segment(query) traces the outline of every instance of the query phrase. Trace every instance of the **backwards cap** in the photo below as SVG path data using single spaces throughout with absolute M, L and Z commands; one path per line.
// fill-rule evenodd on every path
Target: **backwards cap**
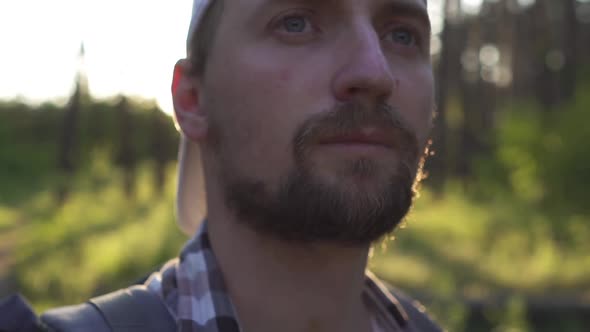
M 198 26 L 204 15 L 204 14 L 209 6 L 214 0 L 194 0 L 193 3 L 192 14 L 189 28 L 187 38 L 187 52 L 189 48 L 189 45 L 191 41 L 193 33 L 197 30 Z
M 194 149 L 188 149 L 189 142 L 181 133 L 181 140 L 179 148 L 178 177 L 178 182 L 176 202 L 176 213 L 177 221 L 180 227 L 187 235 L 192 236 L 197 230 L 203 219 L 206 215 L 206 202 L 204 178 L 199 152 Z M 192 38 L 208 8 L 214 0 L 193 0 L 192 14 L 186 42 L 187 56 L 189 52 L 189 48 Z

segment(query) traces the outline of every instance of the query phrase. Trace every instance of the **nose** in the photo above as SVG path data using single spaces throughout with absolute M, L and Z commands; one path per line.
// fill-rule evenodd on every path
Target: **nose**
M 395 86 L 396 81 L 392 74 L 389 61 L 383 51 L 380 38 L 374 28 L 356 28 L 358 31 L 354 33 L 354 37 L 349 38 L 342 44 L 347 46 L 341 48 L 341 54 L 337 57 L 344 59 L 343 63 L 338 69 L 333 79 L 332 86 L 335 97 L 340 101 L 349 101 L 355 98 L 370 98 L 372 101 L 384 99 L 391 94 Z

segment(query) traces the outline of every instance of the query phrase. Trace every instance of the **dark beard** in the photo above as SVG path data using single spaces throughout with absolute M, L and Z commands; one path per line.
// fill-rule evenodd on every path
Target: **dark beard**
M 347 246 L 365 246 L 392 232 L 408 212 L 414 198 L 414 185 L 419 166 L 419 149 L 416 137 L 395 111 L 385 104 L 371 109 L 350 103 L 330 112 L 318 115 L 305 122 L 298 131 L 293 140 L 295 169 L 283 179 L 276 192 L 271 192 L 264 182 L 233 175 L 226 171 L 224 177 L 227 181 L 224 189 L 226 202 L 240 220 L 253 230 L 290 242 L 299 243 L 324 243 L 329 242 Z M 314 177 L 313 168 L 308 157 L 311 149 L 323 138 L 358 130 L 365 126 L 377 127 L 391 134 L 389 143 L 394 146 L 399 159 L 396 168 L 384 182 L 376 184 L 371 192 L 354 188 L 345 188 L 341 185 L 329 185 Z M 352 176 L 369 177 L 379 171 L 376 161 L 360 158 L 350 162 L 346 165 L 346 173 Z

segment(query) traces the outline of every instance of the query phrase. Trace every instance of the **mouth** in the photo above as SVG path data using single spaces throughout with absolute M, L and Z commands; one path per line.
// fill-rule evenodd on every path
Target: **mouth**
M 373 127 L 366 127 L 359 130 L 340 133 L 335 135 L 328 136 L 321 139 L 317 142 L 321 145 L 352 147 L 373 147 L 390 149 L 394 149 L 394 143 L 391 137 L 392 135 L 383 130 Z

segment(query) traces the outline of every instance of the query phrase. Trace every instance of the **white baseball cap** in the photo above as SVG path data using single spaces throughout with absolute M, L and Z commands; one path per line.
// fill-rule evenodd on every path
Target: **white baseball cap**
M 187 36 L 187 50 L 193 34 L 196 30 L 204 15 L 207 9 L 214 0 L 193 0 L 192 14 Z
M 176 203 L 176 215 L 178 224 L 184 233 L 190 236 L 196 232 L 206 215 L 206 201 L 204 177 L 199 151 L 195 149 L 188 149 L 188 140 L 181 134 L 178 159 L 178 181 Z M 192 35 L 197 29 L 207 9 L 214 0 L 194 0 L 190 25 L 188 30 L 186 46 L 188 55 L 189 45 L 192 39 Z

